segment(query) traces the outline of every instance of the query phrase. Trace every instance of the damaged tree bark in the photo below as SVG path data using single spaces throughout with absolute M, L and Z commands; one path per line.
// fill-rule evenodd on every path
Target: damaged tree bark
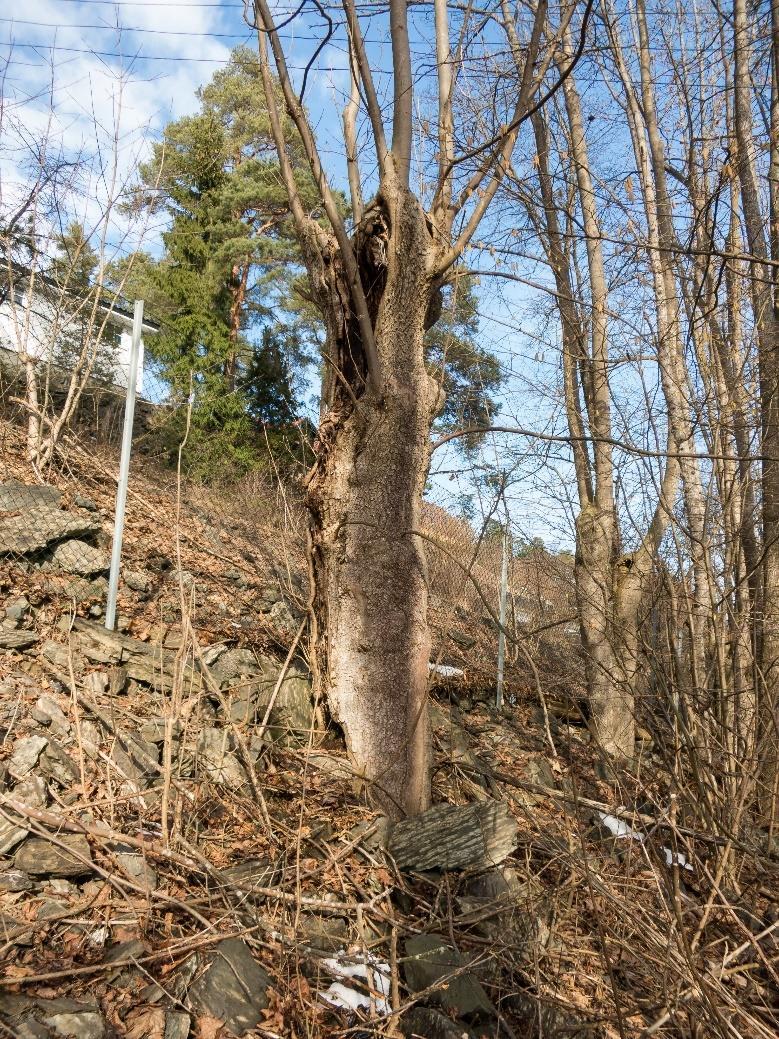
M 438 177 L 427 213 L 410 186 L 414 95 L 406 0 L 389 0 L 385 14 L 392 44 L 393 99 L 391 145 L 386 141 L 383 117 L 354 0 L 342 0 L 353 83 L 344 115 L 344 145 L 354 224 L 349 232 L 325 175 L 310 122 L 294 89 L 284 52 L 267 0 L 255 0 L 255 18 L 268 114 L 312 292 L 326 324 L 324 387 L 315 463 L 307 480 L 312 579 L 312 658 L 316 682 L 345 734 L 353 770 L 364 778 L 369 797 L 392 817 L 422 812 L 430 802 L 429 731 L 426 700 L 430 646 L 425 559 L 419 535 L 422 496 L 429 465 L 431 424 L 443 400 L 439 385 L 426 371 L 423 336 L 440 313 L 440 294 L 495 195 L 513 151 L 520 126 L 539 93 L 575 8 L 570 7 L 557 27 L 548 25 L 546 0 L 537 5 L 526 46 L 524 69 L 514 108 L 495 115 L 495 135 L 465 156 L 455 157 L 453 105 L 459 64 L 452 56 L 446 0 L 435 0 L 438 101 Z M 327 230 L 303 208 L 284 139 L 269 64 L 268 49 L 322 202 Z M 373 200 L 364 205 L 358 160 L 356 120 L 363 107 L 370 125 L 378 186 Z M 467 160 L 469 173 L 455 182 L 456 163 Z M 463 216 L 461 233 L 452 232 L 458 213 Z

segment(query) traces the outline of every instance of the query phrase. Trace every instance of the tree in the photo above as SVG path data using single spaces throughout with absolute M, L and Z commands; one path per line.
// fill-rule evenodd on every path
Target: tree
M 429 195 L 411 189 L 415 94 L 406 0 L 390 0 L 386 9 L 370 11 L 371 23 L 385 16 L 392 45 L 391 136 L 389 140 L 364 33 L 365 23 L 351 0 L 343 0 L 352 78 L 351 94 L 344 113 L 344 151 L 351 195 L 351 229 L 343 217 L 323 166 L 313 126 L 296 91 L 276 23 L 266 0 L 256 0 L 255 9 L 265 98 L 282 175 L 313 294 L 325 322 L 327 376 L 314 465 L 307 482 L 314 589 L 312 651 L 316 679 L 345 735 L 352 762 L 374 801 L 394 816 L 424 810 L 430 799 L 428 711 L 426 702 L 430 645 L 424 551 L 419 533 L 421 500 L 430 458 L 430 430 L 445 401 L 425 362 L 425 334 L 440 314 L 440 296 L 497 192 L 523 121 L 540 98 L 539 91 L 574 7 L 564 10 L 561 26 L 550 27 L 544 0 L 530 17 L 520 90 L 484 113 L 468 114 L 458 88 L 464 44 L 476 14 L 461 13 L 461 44 L 452 49 L 447 0 L 435 0 L 437 155 L 425 166 L 434 185 Z M 327 227 L 312 219 L 296 182 L 267 53 L 271 49 L 287 113 L 295 126 L 327 219 Z M 365 171 L 358 153 L 358 115 L 364 111 L 370 128 L 376 188 L 365 202 Z
M 258 58 L 245 48 L 236 48 L 228 65 L 199 91 L 200 112 L 169 124 L 150 161 L 141 167 L 138 196 L 146 209 L 167 215 L 171 223 L 163 233 L 164 252 L 159 261 L 146 256 L 136 265 L 133 286 L 137 295 L 143 295 L 162 327 L 151 352 L 176 401 L 194 396 L 185 456 L 190 469 L 200 475 L 238 473 L 257 464 L 266 447 L 257 423 L 296 421 L 295 366 L 306 358 L 302 338 L 295 333 L 295 317 L 282 314 L 289 295 L 289 270 L 298 255 L 265 107 L 256 103 L 260 80 Z M 165 432 L 172 450 L 183 434 L 181 414 L 174 408 Z M 310 176 L 298 175 L 302 196 L 311 199 Z M 284 339 L 287 347 L 283 364 L 278 344 Z

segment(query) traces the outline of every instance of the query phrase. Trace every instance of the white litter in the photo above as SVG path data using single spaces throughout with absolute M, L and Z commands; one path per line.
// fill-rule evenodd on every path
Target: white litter
M 603 823 L 616 838 L 621 839 L 629 839 L 636 840 L 640 842 L 644 842 L 644 835 L 634 830 L 623 820 L 617 817 L 603 813 L 598 813 L 600 818 Z
M 688 861 L 683 853 L 679 852 L 674 854 L 670 848 L 663 847 L 666 863 L 669 867 L 677 864 L 684 869 L 694 872 L 692 865 Z
M 465 674 L 464 670 L 460 668 L 452 666 L 429 662 L 429 671 L 443 678 L 464 678 Z
M 340 950 L 334 957 L 323 959 L 321 963 L 322 968 L 335 977 L 344 979 L 357 978 L 372 986 L 372 996 L 366 992 L 360 991 L 337 981 L 332 983 L 327 990 L 317 992 L 318 997 L 328 1005 L 341 1009 L 354 1010 L 374 1006 L 377 1013 L 386 1016 L 390 1011 L 389 997 L 390 991 L 390 966 L 368 954 L 367 959 L 360 954 L 350 955 L 344 950 Z M 344 962 L 340 957 L 349 961 Z

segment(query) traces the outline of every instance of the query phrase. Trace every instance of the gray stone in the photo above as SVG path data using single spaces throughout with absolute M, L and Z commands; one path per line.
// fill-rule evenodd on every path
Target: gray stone
M 189 1036 L 191 1025 L 191 1020 L 190 1015 L 179 1011 L 169 1012 L 165 1015 L 165 1022 L 164 1039 L 185 1039 Z
M 498 865 L 517 847 L 517 823 L 504 802 L 485 800 L 464 806 L 448 805 L 437 805 L 415 817 L 397 822 L 391 832 L 388 844 L 388 850 L 400 868 L 419 871 L 460 869 L 469 866 L 488 867 Z
M 0 820 L 0 854 L 6 854 L 15 848 L 28 834 L 29 830 L 1 817 Z
M 313 915 L 301 917 L 299 928 L 299 933 L 305 944 L 319 951 L 333 953 L 343 949 L 348 945 L 349 937 L 349 929 L 347 921 L 342 918 Z
M 122 576 L 127 587 L 136 592 L 143 594 L 148 592 L 151 586 L 151 581 L 149 576 L 140 571 L 124 570 Z
M 0 516 L 0 554 L 23 555 L 39 552 L 58 542 L 71 538 L 94 536 L 101 529 L 94 519 L 74 515 L 48 505 L 37 505 L 16 516 Z
M 197 748 L 200 766 L 210 780 L 218 786 L 224 786 L 238 790 L 249 781 L 245 771 L 231 749 L 232 744 L 229 729 L 205 728 L 198 739 Z
M 155 890 L 158 885 L 158 876 L 156 872 L 148 863 L 142 854 L 130 851 L 120 851 L 115 853 L 115 857 L 127 874 L 135 883 L 149 891 Z
M 29 875 L 20 870 L 11 868 L 0 872 L 0 890 L 11 892 L 23 892 L 31 890 L 34 885 Z
M 92 512 L 97 512 L 98 508 L 93 500 L 80 494 L 76 494 L 73 499 L 76 506 Z
M 266 859 L 249 859 L 237 865 L 226 868 L 221 871 L 222 876 L 228 881 L 233 889 L 245 894 L 250 894 L 255 888 L 267 888 L 273 886 L 278 876 L 278 868 Z
M 295 619 L 288 605 L 283 601 L 279 601 L 274 604 L 268 612 L 268 617 L 276 628 L 285 633 L 291 633 L 295 630 L 296 623 Z
M 190 988 L 188 996 L 189 1004 L 196 1013 L 207 1015 L 222 1021 L 230 1031 L 240 1035 L 255 1027 L 261 1019 L 262 1012 L 268 1005 L 267 990 L 271 983 L 268 974 L 256 961 L 246 943 L 238 939 L 227 939 L 199 958 L 205 967 Z
M 107 555 L 99 549 L 81 540 L 73 539 L 58 544 L 51 554 L 49 564 L 54 570 L 82 577 L 92 577 L 105 572 L 109 567 L 110 562 Z
M 9 772 L 15 779 L 23 779 L 37 766 L 43 752 L 48 746 L 48 739 L 42 736 L 31 736 L 15 741 L 13 753 L 9 762 Z
M 65 788 L 70 787 L 79 777 L 78 768 L 58 741 L 50 737 L 40 759 L 39 767 L 42 774 Z
M 13 480 L 0 483 L 0 512 L 11 512 L 22 511 L 43 506 L 58 508 L 61 501 L 61 493 L 56 487 L 41 485 L 29 485 Z
M 147 745 L 152 744 L 160 744 L 164 742 L 165 738 L 166 720 L 162 717 L 157 717 L 145 720 L 140 728 L 140 737 Z M 178 740 L 181 736 L 183 729 L 182 723 L 178 718 L 174 718 L 171 727 L 171 734 L 174 741 Z
M 495 1011 L 480 982 L 467 969 L 467 961 L 442 936 L 433 934 L 420 934 L 408 939 L 405 946 L 406 955 L 403 964 L 404 975 L 409 988 L 415 994 L 447 978 L 441 987 L 428 995 L 427 999 L 445 1010 L 459 1015 L 470 1014 L 491 1014 Z
M 94 599 L 104 599 L 107 594 L 108 581 L 103 575 L 92 580 L 76 576 L 67 582 L 59 592 L 73 599 L 78 605 Z
M 6 606 L 5 611 L 6 620 L 12 624 L 17 625 L 23 621 L 30 609 L 30 604 L 25 597 L 20 597 Z
M 476 1039 L 476 1034 L 466 1025 L 461 1022 L 452 1020 L 434 1009 L 425 1007 L 414 1007 L 402 1016 L 400 1027 L 406 1039 Z
M 0 650 L 22 650 L 27 649 L 39 641 L 39 635 L 34 631 L 6 629 L 7 630 L 0 630 Z
M 45 780 L 39 775 L 31 774 L 21 781 L 17 783 L 12 792 L 13 799 L 33 808 L 45 808 L 48 803 L 48 794 Z
M 56 1035 L 76 1039 L 101 1039 L 105 1034 L 104 1020 L 96 1007 L 94 1009 L 76 1010 L 44 1015 L 43 1021 L 55 1030 Z
M 14 856 L 14 867 L 34 876 L 75 877 L 85 876 L 92 872 L 90 848 L 86 838 L 79 834 L 60 834 L 57 839 L 64 847 L 59 846 L 44 838 L 33 837 L 27 839 Z

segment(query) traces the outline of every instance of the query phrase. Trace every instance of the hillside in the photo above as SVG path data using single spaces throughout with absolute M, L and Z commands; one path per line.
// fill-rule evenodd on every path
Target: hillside
M 779 1028 L 777 905 L 779 849 L 761 839 L 725 841 L 689 797 L 687 762 L 670 767 L 659 730 L 644 731 L 643 756 L 633 772 L 604 772 L 581 716 L 581 661 L 570 617 L 570 576 L 563 563 L 540 558 L 518 561 L 512 579 L 514 612 L 504 711 L 493 708 L 499 545 L 477 546 L 469 527 L 433 506 L 426 511 L 433 621 L 434 808 L 421 824 L 389 823 L 371 811 L 324 705 L 313 703 L 306 651 L 307 570 L 304 523 L 295 488 L 264 480 L 223 489 L 192 486 L 148 462 L 133 469 L 126 527 L 119 633 L 107 633 L 101 623 L 117 459 L 98 443 L 72 442 L 49 490 L 31 487 L 16 429 L 5 423 L 0 451 L 0 577 L 5 617 L 0 634 L 0 916 L 3 932 L 0 1016 L 7 1035 L 156 1037 L 281 1036 L 555 1037 L 708 1036 L 709 1021 L 728 1020 L 733 1036 L 769 1037 Z

